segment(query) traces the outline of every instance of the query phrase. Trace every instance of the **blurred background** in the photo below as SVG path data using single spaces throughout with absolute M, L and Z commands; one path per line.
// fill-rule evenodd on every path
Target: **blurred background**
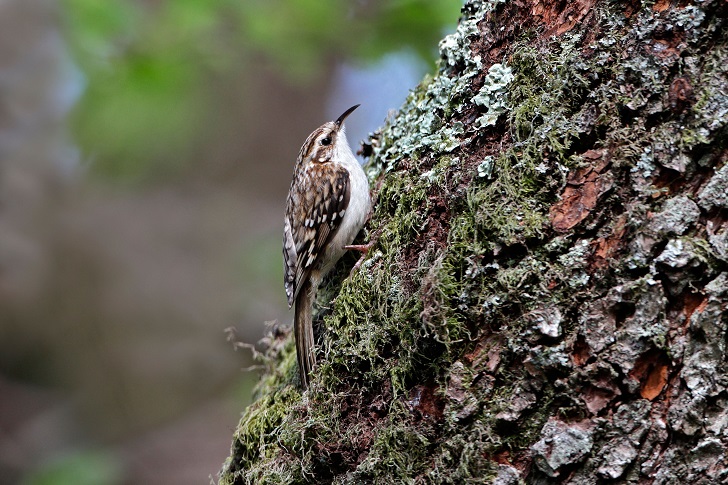
M 311 130 L 357 103 L 363 104 L 347 121 L 349 139 L 354 148 L 396 108 L 424 74 L 434 69 L 438 39 L 455 29 L 461 0 L 0 0 L 0 484 L 210 484 L 226 457 L 239 414 L 250 401 L 256 374 L 241 370 L 252 364 L 249 354 L 227 343 L 224 328 L 236 327 L 239 339 L 255 344 L 264 334 L 266 320 L 291 324 L 282 286 L 281 233 L 284 204 L 297 151 Z

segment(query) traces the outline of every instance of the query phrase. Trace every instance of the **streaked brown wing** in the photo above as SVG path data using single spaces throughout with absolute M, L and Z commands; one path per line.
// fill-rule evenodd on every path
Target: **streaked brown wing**
M 292 184 L 288 199 L 284 227 L 283 253 L 284 257 L 284 283 L 289 306 L 293 304 L 303 282 L 308 277 L 319 261 L 322 253 L 327 244 L 336 233 L 349 203 L 350 191 L 348 172 L 342 167 L 338 167 L 330 163 L 311 163 L 298 172 Z

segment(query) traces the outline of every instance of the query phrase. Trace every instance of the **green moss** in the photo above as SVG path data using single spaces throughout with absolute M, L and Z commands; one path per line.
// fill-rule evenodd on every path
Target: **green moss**
M 400 176 L 386 177 L 381 190 L 377 197 L 377 211 L 372 222 L 371 226 L 375 228 L 377 223 L 387 224 L 381 232 L 381 236 L 378 242 L 384 253 L 389 254 L 394 249 L 402 247 L 411 241 L 420 231 L 427 217 L 428 205 L 426 193 L 426 182 L 413 176 Z
M 240 477 L 244 477 L 244 483 L 275 483 L 275 481 L 266 481 L 262 477 L 269 475 L 268 470 L 276 459 L 278 455 L 280 445 L 276 432 L 289 414 L 291 406 L 300 400 L 300 394 L 294 386 L 290 384 L 273 393 L 266 393 L 248 408 L 240 422 L 234 436 L 231 459 L 226 463 L 224 468 L 226 480 L 233 484 Z M 282 476 L 290 477 L 296 473 L 290 469 L 280 475 L 281 483 L 287 482 Z M 270 379 L 266 384 L 271 385 Z
M 366 387 L 375 387 L 392 375 L 395 391 L 404 391 L 406 387 L 399 376 L 408 375 L 411 361 L 418 350 L 418 332 L 412 325 L 418 318 L 421 306 L 414 294 L 408 297 L 403 295 L 400 281 L 381 268 L 377 268 L 368 275 L 357 275 L 343 286 L 334 303 L 334 311 L 323 323 L 327 337 L 324 344 L 325 359 L 319 366 L 324 385 L 331 386 L 339 382 L 342 374 Z M 382 355 L 382 351 L 388 349 L 401 359 L 389 360 Z
M 427 473 L 427 478 L 431 483 L 456 485 L 464 483 L 473 484 L 492 484 L 496 476 L 497 465 L 492 461 L 482 459 L 496 449 L 489 441 L 489 433 L 476 424 L 469 431 L 467 436 L 463 434 L 457 434 L 444 441 L 434 458 L 434 464 Z
M 530 43 L 517 46 L 511 60 L 515 78 L 510 93 L 513 105 L 510 117 L 512 132 L 520 145 L 514 148 L 520 151 L 519 157 L 539 157 L 544 154 L 543 147 L 560 156 L 559 162 L 566 161 L 571 143 L 581 134 L 580 117 L 574 115 L 580 112 L 590 84 L 589 78 L 599 77 L 604 68 L 597 65 L 584 63 L 577 46 L 578 36 L 567 35 L 545 48 L 537 49 Z
M 371 446 L 368 456 L 357 468 L 356 472 L 352 478 L 356 482 L 363 482 L 384 483 L 391 480 L 402 483 L 414 482 L 413 478 L 421 473 L 425 465 L 423 458 L 425 458 L 430 442 L 414 428 L 404 425 L 394 425 L 383 428 L 377 435 Z

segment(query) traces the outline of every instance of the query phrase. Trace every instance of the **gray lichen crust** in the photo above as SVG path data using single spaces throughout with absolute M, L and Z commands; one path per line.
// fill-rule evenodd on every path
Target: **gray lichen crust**
M 728 3 L 716 0 L 693 2 L 512 2 L 467 1 L 456 33 L 442 40 L 439 71 L 416 87 L 398 113 L 370 141 L 369 178 L 376 189 L 375 211 L 367 232 L 378 241 L 360 270 L 351 276 L 345 264 L 321 291 L 320 338 L 318 365 L 309 391 L 302 397 L 296 382 L 294 349 L 289 338 L 272 338 L 256 401 L 243 415 L 219 483 L 605 483 L 721 483 L 728 480 L 728 314 L 728 174 L 728 24 Z

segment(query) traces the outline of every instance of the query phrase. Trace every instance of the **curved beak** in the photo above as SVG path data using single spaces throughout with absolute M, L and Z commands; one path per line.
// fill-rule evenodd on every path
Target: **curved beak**
M 344 120 L 357 108 L 361 105 L 359 104 L 353 106 L 344 112 L 335 122 L 335 123 L 337 130 L 339 130 L 343 124 Z

